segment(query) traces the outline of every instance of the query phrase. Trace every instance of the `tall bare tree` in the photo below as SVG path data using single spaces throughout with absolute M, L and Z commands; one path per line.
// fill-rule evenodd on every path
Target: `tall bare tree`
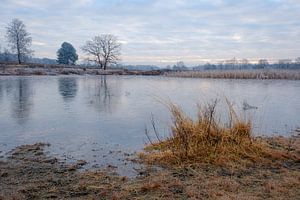
M 118 41 L 116 36 L 109 34 L 103 34 L 105 35 L 96 36 L 91 40 L 87 41 L 85 45 L 81 47 L 82 50 L 89 55 L 93 55 L 93 61 L 94 61 L 100 65 L 100 68 L 106 70 L 109 65 L 112 64 L 116 64 L 120 59 L 121 44 Z
M 26 28 L 24 24 L 21 20 L 17 19 L 13 19 L 8 25 L 6 28 L 7 29 L 6 34 L 7 39 L 10 44 L 12 51 L 12 52 L 17 54 L 18 60 L 19 65 L 26 55 L 31 55 L 33 52 L 30 48 L 32 40 L 29 33 L 26 30 Z

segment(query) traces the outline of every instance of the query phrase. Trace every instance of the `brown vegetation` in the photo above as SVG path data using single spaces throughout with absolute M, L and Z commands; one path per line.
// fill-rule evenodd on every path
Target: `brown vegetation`
M 164 75 L 172 77 L 198 78 L 212 78 L 233 79 L 283 79 L 296 80 L 300 80 L 300 70 L 295 70 L 270 69 L 266 70 L 226 70 L 194 71 L 170 72 L 168 72 L 164 73 Z
M 151 179 L 151 183 L 155 183 L 159 179 L 167 179 L 170 183 L 162 184 L 164 187 L 170 187 L 171 183 L 177 182 L 182 192 L 182 197 L 193 199 L 263 199 L 267 198 L 274 199 L 296 199 L 300 197 L 300 136 L 293 136 L 289 138 L 279 137 L 254 137 L 251 132 L 252 128 L 251 121 L 241 120 L 229 104 L 229 122 L 223 124 L 216 116 L 216 109 L 217 101 L 199 108 L 198 118 L 194 120 L 189 117 L 179 108 L 172 103 L 169 107 L 173 117 L 173 123 L 171 127 L 171 134 L 168 138 L 152 143 L 146 147 L 146 153 L 141 153 L 140 156 L 143 161 L 149 164 L 162 166 L 162 172 Z M 175 177 L 178 179 L 171 181 L 169 180 Z
M 236 113 L 228 101 L 229 114 L 227 123 L 223 123 L 216 116 L 216 109 L 218 101 L 217 100 L 204 106 L 199 106 L 198 117 L 194 120 L 189 117 L 178 107 L 173 104 L 168 105 L 172 114 L 173 122 L 171 129 L 171 135 L 164 140 L 160 140 L 155 143 L 152 142 L 146 149 L 150 153 L 144 155 L 148 162 L 160 163 L 168 165 L 195 164 L 210 164 L 224 166 L 233 165 L 241 165 L 246 166 L 252 164 L 269 164 L 270 159 L 278 161 L 286 159 L 293 160 L 300 160 L 299 156 L 294 154 L 290 154 L 288 150 L 279 149 L 272 146 L 267 138 L 256 137 L 252 136 L 252 124 L 250 120 L 242 120 Z

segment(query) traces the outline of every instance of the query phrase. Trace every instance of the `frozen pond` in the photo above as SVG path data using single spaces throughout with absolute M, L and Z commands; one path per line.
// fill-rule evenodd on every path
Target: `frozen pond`
M 254 134 L 271 135 L 287 135 L 293 130 L 300 126 L 300 81 L 274 80 L 234 80 L 212 79 L 199 79 L 134 76 L 56 76 L 50 77 L 38 76 L 30 77 L 0 77 L 0 152 L 4 153 L 17 145 L 36 142 L 46 142 L 51 143 L 51 152 L 63 157 L 78 159 L 84 159 L 94 165 L 105 166 L 109 164 L 118 166 L 125 151 L 132 152 L 141 149 L 147 140 L 144 134 L 145 125 L 150 128 L 150 117 L 152 112 L 159 131 L 162 135 L 169 133 L 170 116 L 167 108 L 160 102 L 170 100 L 179 105 L 193 117 L 196 113 L 196 104 L 200 102 L 206 102 L 215 98 L 222 99 L 225 95 L 239 110 L 241 115 L 254 118 Z M 242 111 L 243 102 L 256 107 L 247 111 Z M 220 102 L 220 109 L 221 116 L 226 107 Z

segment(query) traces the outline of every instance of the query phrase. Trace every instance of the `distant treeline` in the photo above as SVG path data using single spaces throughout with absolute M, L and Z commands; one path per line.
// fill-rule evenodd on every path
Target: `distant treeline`
M 234 58 L 233 59 L 220 62 L 218 64 L 214 64 L 208 63 L 192 67 L 188 67 L 181 61 L 172 66 L 167 66 L 166 69 L 174 71 L 188 71 L 192 70 L 195 71 L 216 70 L 239 70 L 260 69 L 300 69 L 300 57 L 294 60 L 288 59 L 282 59 L 275 63 L 269 63 L 268 60 L 264 59 L 260 59 L 257 63 L 251 63 L 246 59 L 241 59 L 241 60 Z
M 24 60 L 29 63 L 46 64 L 57 64 L 57 61 L 55 59 L 43 58 L 37 58 L 28 56 L 24 56 Z M 13 54 L 11 53 L 7 50 L 6 50 L 3 52 L 0 51 L 0 62 L 17 62 L 18 58 L 17 59 L 17 54 Z
M 192 70 L 196 71 L 209 70 L 235 70 L 262 69 L 300 69 L 300 63 L 292 62 L 277 62 L 279 63 L 267 64 L 254 64 L 250 63 L 246 64 L 228 64 L 224 63 L 216 64 L 210 64 L 200 65 L 192 68 Z

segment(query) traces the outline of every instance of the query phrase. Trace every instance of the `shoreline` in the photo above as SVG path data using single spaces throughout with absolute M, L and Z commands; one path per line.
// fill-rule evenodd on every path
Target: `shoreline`
M 68 75 L 125 75 L 158 76 L 168 77 L 189 78 L 196 78 L 219 79 L 240 79 L 263 80 L 300 80 L 300 70 L 294 69 L 264 69 L 242 70 L 217 70 L 195 71 L 174 71 L 162 69 L 160 70 L 150 70 L 146 71 L 140 70 L 112 69 L 105 70 L 94 67 L 81 67 L 77 66 L 57 65 L 28 64 L 14 64 L 0 63 L 0 76 L 39 76 L 43 75 L 47 76 Z
M 51 66 L 53 67 L 47 66 L 38 66 L 32 65 L 34 66 L 26 65 L 14 65 L 4 66 L 0 64 L 0 77 L 3 76 L 29 76 L 33 75 L 40 76 L 46 75 L 46 76 L 69 75 L 146 75 L 144 76 L 151 75 L 160 75 L 163 73 L 162 72 L 158 70 L 146 71 L 132 71 L 120 69 L 111 69 L 105 70 L 94 68 L 83 68 L 75 67 Z
M 268 198 L 277 199 L 294 199 L 300 196 L 300 188 L 299 184 L 300 176 L 300 162 L 288 160 L 284 161 L 275 160 L 267 165 L 258 165 L 254 164 L 250 166 L 235 168 L 230 168 L 208 164 L 184 166 L 155 168 L 159 165 L 150 165 L 135 178 L 131 178 L 117 175 L 113 169 L 85 170 L 81 170 L 86 163 L 84 160 L 79 160 L 73 164 L 69 164 L 54 157 L 45 152 L 45 148 L 50 144 L 41 143 L 37 143 L 32 145 L 22 145 L 12 150 L 6 159 L 0 158 L 0 199 L 91 199 L 95 198 L 110 199 L 220 199 L 224 198 L 243 199 L 264 199 Z M 292 153 L 299 156 L 300 152 L 300 135 L 289 138 L 279 137 L 271 137 L 265 139 L 276 148 L 287 148 Z

